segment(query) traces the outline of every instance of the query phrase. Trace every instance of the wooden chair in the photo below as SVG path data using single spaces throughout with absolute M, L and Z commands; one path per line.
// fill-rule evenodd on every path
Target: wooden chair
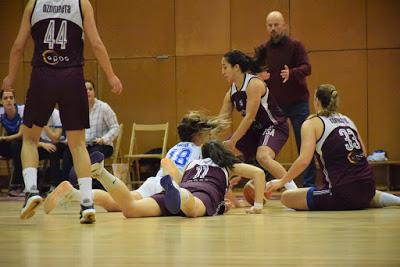
M 122 157 L 120 152 L 120 148 L 123 132 L 124 125 L 121 123 L 119 126 L 119 133 L 117 138 L 116 139 L 114 147 L 113 153 L 111 156 L 111 162 L 113 163 L 117 163 L 122 161 Z
M 124 156 L 128 161 L 128 167 L 133 162 L 135 162 L 135 169 L 132 174 L 132 181 L 131 181 L 133 185 L 141 185 L 140 168 L 139 160 L 145 158 L 150 158 L 161 159 L 165 157 L 167 150 L 168 126 L 169 126 L 168 122 L 163 124 L 139 124 L 133 123 L 131 136 L 130 140 L 129 153 Z M 159 132 L 163 133 L 162 136 L 162 150 L 160 154 L 138 154 L 138 148 L 137 133 L 140 132 Z
M 106 159 L 105 166 L 105 168 L 109 170 L 110 171 L 112 171 L 112 164 L 118 163 L 122 162 L 122 158 L 120 150 L 120 147 L 123 134 L 124 125 L 122 123 L 120 124 L 119 125 L 119 132 L 117 137 L 114 142 L 113 152 L 110 158 Z
M 12 163 L 10 158 L 5 158 L 7 157 L 0 156 L 0 161 L 4 161 L 6 165 L 8 174 L 9 178 L 10 176 L 10 180 L 11 182 L 12 170 Z M 0 124 L 0 136 L 4 136 L 5 135 L 5 131 L 4 126 L 3 128 Z

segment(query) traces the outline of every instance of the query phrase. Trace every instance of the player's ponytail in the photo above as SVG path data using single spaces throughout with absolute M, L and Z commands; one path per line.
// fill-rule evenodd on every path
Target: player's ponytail
M 202 147 L 202 154 L 203 158 L 211 158 L 214 163 L 216 164 L 220 167 L 225 168 L 232 169 L 234 164 L 242 162 L 239 159 L 234 156 L 231 152 L 224 148 L 224 147 L 220 142 L 216 141 L 207 141 Z
M 253 58 L 249 56 L 238 50 L 233 50 L 224 54 L 224 58 L 232 67 L 236 65 L 239 65 L 240 70 L 244 73 L 249 72 L 253 73 L 253 74 L 261 72 L 261 70 L 259 66 Z
M 214 136 L 220 133 L 229 128 L 231 123 L 229 119 L 225 119 L 224 117 L 220 116 L 207 116 L 204 112 L 198 111 L 191 111 L 184 116 L 182 120 L 179 124 L 177 128 L 179 137 L 181 141 L 186 142 L 192 142 L 194 137 L 197 133 L 206 134 L 211 135 L 209 136 Z
M 328 84 L 322 84 L 320 85 L 319 85 L 316 92 L 316 96 L 320 103 L 322 108 L 322 110 L 318 112 L 318 115 L 323 116 L 329 116 L 337 111 L 338 104 L 339 100 L 338 93 L 334 85 Z

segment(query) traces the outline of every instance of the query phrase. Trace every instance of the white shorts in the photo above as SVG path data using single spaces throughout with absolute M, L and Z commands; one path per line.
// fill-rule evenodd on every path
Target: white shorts
M 149 197 L 163 191 L 163 189 L 160 184 L 160 181 L 161 177 L 156 177 L 158 176 L 154 177 L 150 177 L 146 179 L 146 181 L 135 191 L 137 192 L 143 197 L 141 198 Z
M 154 176 L 156 177 L 151 177 L 147 178 L 145 182 L 136 190 L 135 191 L 139 193 L 142 197 L 143 198 L 149 197 L 153 195 L 157 194 L 165 190 L 160 186 L 160 181 L 162 177 Z M 177 188 L 179 188 L 179 186 L 173 181 L 174 186 Z

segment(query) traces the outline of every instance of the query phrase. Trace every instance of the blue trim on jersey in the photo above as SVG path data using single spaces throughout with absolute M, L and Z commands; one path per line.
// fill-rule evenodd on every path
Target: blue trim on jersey
M 7 135 L 12 135 L 18 133 L 21 125 L 22 123 L 22 119 L 18 111 L 18 106 L 19 105 L 15 104 L 16 112 L 16 114 L 14 118 L 13 119 L 9 119 L 6 114 L 4 110 L 4 112 L 0 117 L 0 122 L 3 126 L 6 131 Z
M 315 187 L 311 187 L 307 192 L 306 201 L 307 199 L 307 205 L 309 210 L 313 210 L 314 209 L 313 196 L 313 192 L 317 190 Z

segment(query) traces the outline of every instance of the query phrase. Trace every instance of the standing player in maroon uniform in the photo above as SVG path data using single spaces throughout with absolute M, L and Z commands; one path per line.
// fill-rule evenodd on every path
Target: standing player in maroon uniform
M 129 218 L 163 216 L 180 215 L 189 217 L 212 216 L 224 213 L 224 195 L 228 187 L 228 183 L 230 178 L 236 175 L 240 175 L 254 180 L 255 190 L 255 203 L 253 207 L 246 212 L 251 213 L 261 213 L 263 206 L 263 200 L 265 185 L 265 174 L 261 169 L 254 166 L 242 163 L 219 143 L 215 141 L 208 141 L 202 147 L 202 154 L 205 159 L 195 160 L 190 163 L 183 175 L 170 159 L 162 159 L 161 163 L 164 173 L 170 174 L 163 177 L 160 182 L 165 191 L 155 195 L 138 200 L 133 197 L 124 183 L 116 177 L 111 174 L 104 168 L 103 163 L 104 156 L 99 152 L 95 152 L 91 154 L 92 163 L 92 173 L 93 177 L 99 180 L 121 209 L 125 217 Z M 173 185 L 171 175 L 179 186 Z
M 325 178 L 325 188 L 318 190 L 313 187 L 285 191 L 282 195 L 281 201 L 285 206 L 298 210 L 350 210 L 363 209 L 369 207 L 382 207 L 394 205 L 400 205 L 400 198 L 393 195 L 375 190 L 375 185 L 372 171 L 366 159 L 366 150 L 356 127 L 348 117 L 336 111 L 338 98 L 336 89 L 333 85 L 323 84 L 318 87 L 315 95 L 314 106 L 317 113 L 304 122 L 301 131 L 301 150 L 299 156 L 283 178 L 266 184 L 268 193 L 278 189 L 302 173 L 312 159 L 315 151 Z
M 275 159 L 288 138 L 288 125 L 285 117 L 274 99 L 271 95 L 265 83 L 256 76 L 248 73 L 250 71 L 254 73 L 258 71 L 253 69 L 255 63 L 251 58 L 239 51 L 235 50 L 226 53 L 222 59 L 222 74 L 231 85 L 230 89 L 226 94 L 219 114 L 230 118 L 234 108 L 244 117 L 230 139 L 224 142 L 225 146 L 232 151 L 239 150 L 244 156 L 246 160 L 251 159 L 255 157 L 259 164 L 270 173 L 275 178 L 282 178 L 286 171 Z M 294 182 L 285 185 L 288 189 L 297 188 Z
M 89 40 L 94 53 L 106 75 L 112 91 L 119 94 L 122 90 L 122 84 L 114 73 L 105 47 L 99 36 L 94 20 L 93 9 L 88 0 L 30 0 L 25 8 L 19 32 L 10 53 L 9 68 L 8 76 L 3 80 L 2 88 L 6 91 L 10 91 L 15 80 L 18 67 L 22 57 L 25 44 L 31 34 L 34 41 L 34 52 L 32 62 L 32 72 L 30 84 L 27 95 L 24 116 L 23 145 L 21 155 L 26 195 L 26 199 L 20 215 L 20 219 L 26 219 L 34 215 L 36 207 L 41 203 L 42 199 L 38 194 L 37 185 L 37 173 L 38 159 L 37 146 L 42 128 L 47 122 L 55 105 L 59 105 L 61 121 L 67 132 L 68 144 L 72 154 L 74 165 L 78 173 L 80 189 L 82 194 L 80 223 L 93 223 L 95 219 L 92 196 L 92 181 L 90 175 L 90 161 L 88 153 L 85 147 L 85 134 L 84 129 L 89 127 L 88 103 L 83 74 L 83 32 Z

